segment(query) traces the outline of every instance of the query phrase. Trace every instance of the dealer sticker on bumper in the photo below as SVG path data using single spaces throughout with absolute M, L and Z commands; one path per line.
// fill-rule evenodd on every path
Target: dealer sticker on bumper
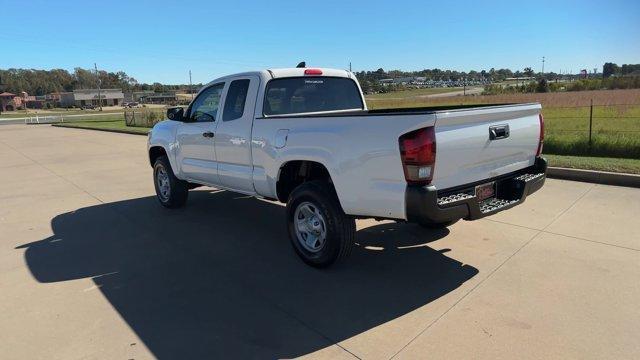
M 495 196 L 495 182 L 489 182 L 491 183 L 482 184 L 475 187 L 475 192 L 477 200 L 480 202 L 493 197 Z

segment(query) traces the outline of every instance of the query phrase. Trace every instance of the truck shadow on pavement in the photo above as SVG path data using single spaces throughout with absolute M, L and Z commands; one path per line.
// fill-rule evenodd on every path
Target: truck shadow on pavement
M 39 282 L 50 283 L 89 277 L 155 356 L 159 358 L 206 358 L 229 357 L 289 358 L 308 354 L 354 336 L 406 314 L 450 292 L 477 274 L 478 269 L 449 258 L 425 244 L 448 235 L 448 230 L 425 231 L 415 225 L 389 223 L 372 226 L 358 231 L 356 237 L 357 244 L 347 261 L 326 270 L 317 270 L 304 265 L 291 249 L 285 228 L 284 207 L 230 192 L 192 191 L 186 208 L 175 210 L 161 208 L 154 196 L 93 206 L 56 216 L 51 223 L 55 235 L 43 240 L 23 245 L 28 268 Z

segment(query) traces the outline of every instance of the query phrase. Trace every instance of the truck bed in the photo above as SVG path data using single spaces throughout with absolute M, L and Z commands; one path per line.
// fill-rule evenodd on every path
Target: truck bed
M 253 179 L 257 193 L 266 195 L 271 193 L 282 163 L 302 155 L 304 159 L 325 164 L 335 184 L 342 205 L 348 214 L 400 218 L 404 218 L 404 192 L 407 185 L 403 171 L 399 148 L 399 138 L 404 134 L 421 128 L 435 127 L 436 157 L 431 184 L 441 190 L 489 179 L 530 167 L 534 164 L 540 131 L 539 121 L 540 105 L 536 103 L 523 104 L 493 104 L 440 106 L 375 110 L 337 111 L 320 113 L 279 115 L 258 118 L 254 125 L 253 135 L 258 144 L 266 144 L 253 147 L 254 170 Z M 270 150 L 268 145 L 281 128 L 288 133 L 285 147 Z M 507 126 L 510 132 L 506 138 L 490 141 L 490 127 Z
M 269 116 L 269 118 L 279 118 L 283 117 L 290 118 L 329 117 L 358 116 L 375 116 L 398 115 L 408 115 L 433 114 L 439 112 L 445 112 L 461 110 L 505 107 L 527 105 L 537 104 L 535 103 L 497 103 L 495 104 L 465 104 L 457 105 L 435 106 L 397 108 L 375 109 L 336 112 L 336 111 L 313 113 L 298 114 L 274 115 Z

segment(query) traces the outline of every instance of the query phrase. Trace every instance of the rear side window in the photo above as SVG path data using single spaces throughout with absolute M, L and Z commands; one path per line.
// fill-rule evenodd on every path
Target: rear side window
M 348 110 L 363 109 L 362 100 L 358 88 L 353 80 L 346 78 L 318 77 L 301 77 L 299 78 L 287 78 L 271 80 L 267 85 L 263 110 L 264 115 L 278 115 L 340 110 Z
M 229 121 L 237 119 L 243 116 L 247 96 L 250 80 L 248 79 L 241 80 L 235 80 L 230 83 L 225 102 L 223 114 L 223 121 Z

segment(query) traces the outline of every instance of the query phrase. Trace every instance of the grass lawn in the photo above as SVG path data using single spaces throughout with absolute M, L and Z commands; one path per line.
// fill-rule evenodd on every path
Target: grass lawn
M 640 159 L 631 159 L 613 158 L 595 157 L 573 156 L 545 154 L 543 155 L 548 161 L 548 165 L 554 167 L 574 168 L 581 169 L 615 172 L 638 174 L 640 174 Z
M 144 127 L 132 127 L 126 126 L 125 122 L 122 118 L 121 120 L 112 120 L 102 121 L 104 120 L 96 121 L 97 120 L 89 121 L 81 121 L 67 122 L 56 125 L 67 127 L 78 127 L 95 129 L 104 130 L 118 130 L 122 131 L 124 130 L 138 133 L 145 134 L 150 130 L 150 128 Z
M 559 108 L 543 108 L 543 113 L 545 117 L 545 150 L 550 153 L 561 155 L 581 155 L 588 156 L 592 155 L 625 158 L 640 159 L 640 105 L 632 106 L 594 106 L 592 140 L 592 146 L 589 148 L 589 107 Z

